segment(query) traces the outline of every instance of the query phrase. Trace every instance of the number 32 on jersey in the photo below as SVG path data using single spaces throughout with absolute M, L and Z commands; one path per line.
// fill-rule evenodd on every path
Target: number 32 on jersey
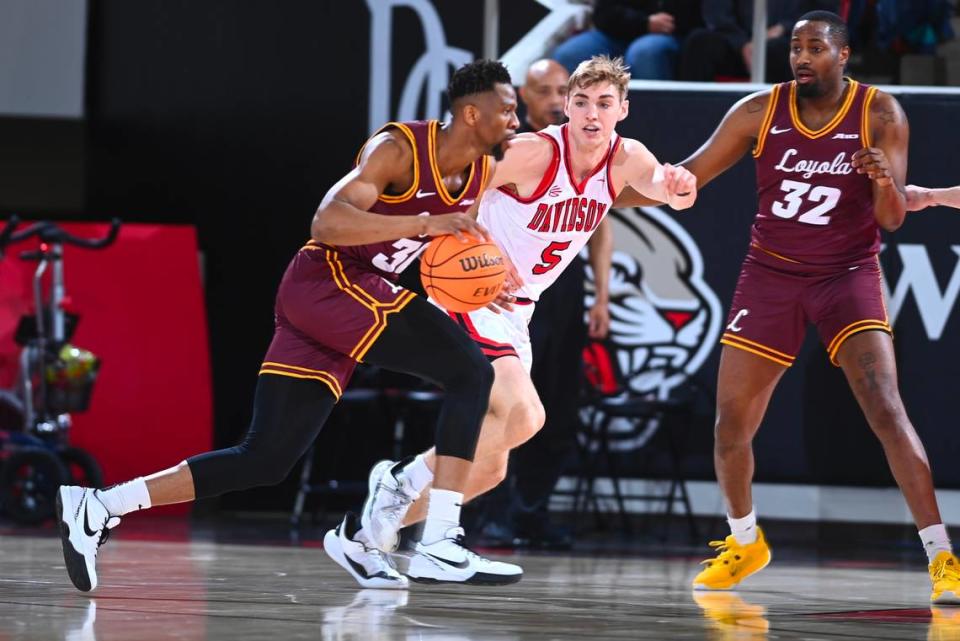
M 840 189 L 820 185 L 816 186 L 804 182 L 789 180 L 783 180 L 780 187 L 782 191 L 786 192 L 783 201 L 774 201 L 771 212 L 778 217 L 789 219 L 794 218 L 805 204 L 810 203 L 816 205 L 801 214 L 797 220 L 802 223 L 814 225 L 827 225 L 831 220 L 828 213 L 835 208 L 842 194 Z

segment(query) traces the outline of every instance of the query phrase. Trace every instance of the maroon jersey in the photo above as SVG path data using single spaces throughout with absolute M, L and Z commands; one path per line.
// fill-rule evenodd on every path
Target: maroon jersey
M 488 156 L 483 156 L 472 163 L 467 171 L 465 183 L 457 195 L 450 194 L 444 184 L 436 161 L 436 144 L 439 122 L 433 121 L 393 122 L 388 123 L 373 135 L 394 127 L 407 137 L 414 152 L 414 178 L 410 187 L 402 194 L 381 194 L 375 204 L 369 211 L 383 215 L 435 215 L 467 211 L 479 196 L 487 180 L 488 166 Z M 426 247 L 430 237 L 411 237 L 365 245 L 337 247 L 339 254 L 361 267 L 371 269 L 394 281 L 398 276 Z
M 833 119 L 818 131 L 809 130 L 798 116 L 795 81 L 774 86 L 755 150 L 759 208 L 752 230 L 751 245 L 788 262 L 826 266 L 854 264 L 877 254 L 880 248 L 879 227 L 875 219 L 871 181 L 852 167 L 851 160 L 856 151 L 871 144 L 867 114 L 876 90 L 847 78 L 848 87 L 841 107 Z

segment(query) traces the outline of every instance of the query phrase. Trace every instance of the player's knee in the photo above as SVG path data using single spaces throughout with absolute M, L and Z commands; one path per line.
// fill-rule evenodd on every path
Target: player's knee
M 516 404 L 510 414 L 512 440 L 511 447 L 516 447 L 527 441 L 538 433 L 545 423 L 545 411 L 539 399 L 533 399 L 526 399 Z
M 751 413 L 739 403 L 718 403 L 715 427 L 715 442 L 718 448 L 732 447 L 748 443 L 752 440 L 753 428 L 751 424 Z
M 474 373 L 476 377 L 475 385 L 480 389 L 484 390 L 484 396 L 488 397 L 494 381 L 494 370 L 492 364 L 484 357 L 473 364 Z
M 869 424 L 875 433 L 882 438 L 888 436 L 894 436 L 902 431 L 902 428 L 907 421 L 905 410 L 898 395 L 884 395 L 870 400 L 865 406 L 864 411 Z
M 447 385 L 448 390 L 466 391 L 481 397 L 485 400 L 489 398 L 494 379 L 494 371 L 492 365 L 478 349 L 470 349 L 463 356 L 463 362 L 456 364 L 456 370 Z
M 277 485 L 284 481 L 287 477 L 299 458 L 301 452 L 292 452 L 285 448 L 272 444 L 267 447 L 259 447 L 251 448 L 246 452 L 244 470 L 250 487 L 272 486 Z

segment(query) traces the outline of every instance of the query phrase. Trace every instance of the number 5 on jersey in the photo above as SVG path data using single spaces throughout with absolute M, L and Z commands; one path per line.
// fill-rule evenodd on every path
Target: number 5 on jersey
M 561 242 L 553 241 L 541 252 L 541 263 L 534 265 L 531 272 L 536 275 L 541 275 L 550 271 L 559 265 L 562 260 L 560 253 L 570 247 L 572 241 L 567 241 Z

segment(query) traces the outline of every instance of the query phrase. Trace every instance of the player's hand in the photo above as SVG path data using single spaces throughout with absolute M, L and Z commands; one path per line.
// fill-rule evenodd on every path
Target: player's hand
M 882 149 L 874 147 L 869 147 L 858 150 L 853 155 L 851 164 L 859 174 L 866 174 L 868 178 L 876 182 L 877 185 L 884 187 L 893 184 L 889 161 Z
M 513 311 L 513 303 L 517 300 L 515 296 L 501 289 L 501 290 L 497 297 L 490 303 L 486 304 L 486 308 L 498 314 L 502 313 L 500 310 Z
M 675 28 L 675 19 L 671 14 L 664 12 L 659 12 L 648 16 L 648 29 L 649 33 L 657 33 L 670 34 L 674 32 Z
M 518 271 L 509 256 L 501 249 L 504 260 L 504 265 L 506 272 L 503 290 L 510 294 L 520 289 L 524 283 Z
M 461 242 L 466 243 L 469 235 L 487 242 L 494 242 L 487 231 L 471 216 L 464 213 L 452 213 L 439 215 L 423 216 L 424 228 L 421 235 L 430 237 L 452 234 Z
M 610 321 L 609 309 L 607 303 L 595 303 L 588 311 L 588 334 L 591 339 L 605 339 L 609 331 Z
M 934 205 L 933 193 L 930 189 L 914 185 L 908 185 L 905 187 L 906 207 L 906 211 L 918 211 Z
M 675 166 L 665 163 L 663 167 L 664 184 L 670 205 L 674 208 L 686 208 L 693 204 L 696 197 L 697 180 L 695 176 L 685 168 L 681 166 Z

